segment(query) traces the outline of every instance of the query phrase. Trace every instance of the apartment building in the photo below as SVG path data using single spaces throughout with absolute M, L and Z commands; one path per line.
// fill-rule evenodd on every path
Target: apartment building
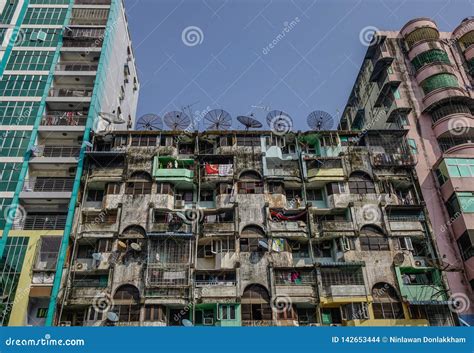
M 79 191 L 85 151 L 92 131 L 126 130 L 132 126 L 135 116 L 139 86 L 124 7 L 121 0 L 0 0 L 0 231 L 2 235 L 0 242 L 0 325 L 48 325 L 52 321 L 71 229 L 74 209 Z
M 347 131 L 307 132 L 276 135 L 269 131 L 184 132 L 178 131 L 134 131 L 95 135 L 93 146 L 86 151 L 83 182 L 73 228 L 67 268 L 64 274 L 55 324 L 66 326 L 265 326 L 452 325 L 457 323 L 457 315 L 452 305 L 443 267 L 432 238 L 431 228 L 414 171 L 418 156 L 411 153 L 403 130 L 375 130 L 365 134 Z
M 473 295 L 474 283 L 474 144 L 474 91 L 474 17 L 464 19 L 452 32 L 440 32 L 435 22 L 428 18 L 420 18 L 410 21 L 399 31 L 377 33 L 368 49 L 341 120 L 340 128 L 356 131 L 375 129 L 406 129 L 410 149 L 417 156 L 418 162 L 415 168 L 431 221 L 437 245 L 446 268 L 451 290 L 464 304 L 464 310 L 459 317 L 472 324 L 474 318 Z

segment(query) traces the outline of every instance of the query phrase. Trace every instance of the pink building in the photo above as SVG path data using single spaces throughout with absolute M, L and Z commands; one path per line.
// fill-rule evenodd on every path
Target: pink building
M 472 322 L 474 310 L 474 107 L 474 18 L 467 18 L 452 32 L 440 32 L 435 22 L 428 18 L 418 18 L 409 22 L 398 32 L 377 32 L 370 45 L 341 120 L 340 128 L 363 131 L 371 129 L 408 129 L 408 142 L 417 160 L 416 170 L 440 256 L 435 266 L 444 270 L 448 280 L 451 298 L 456 302 L 455 309 L 463 321 Z

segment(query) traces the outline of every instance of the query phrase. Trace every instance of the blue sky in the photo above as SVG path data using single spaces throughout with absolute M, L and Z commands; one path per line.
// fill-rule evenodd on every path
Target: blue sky
M 285 111 L 293 118 L 295 129 L 306 129 L 306 117 L 312 110 L 323 110 L 329 112 L 337 122 L 343 109 L 367 48 L 362 37 L 374 27 L 383 30 L 398 30 L 409 20 L 415 17 L 432 17 L 442 31 L 452 31 L 465 17 L 474 14 L 474 0 L 401 0 L 226 0 L 125 0 L 141 85 L 138 114 L 155 113 L 161 116 L 172 110 L 179 110 L 188 105 L 202 128 L 204 123 L 198 116 L 204 111 L 217 108 L 224 109 L 234 118 L 233 127 L 238 127 L 235 116 L 252 113 L 264 124 L 267 111 L 256 106 Z M 190 33 L 189 37 L 182 37 L 185 29 Z M 268 47 L 273 42 L 273 48 Z

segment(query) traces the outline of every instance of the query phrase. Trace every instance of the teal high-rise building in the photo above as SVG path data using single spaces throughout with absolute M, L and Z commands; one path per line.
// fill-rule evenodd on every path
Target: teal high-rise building
M 0 325 L 51 325 L 56 305 L 56 298 L 61 288 L 61 274 L 64 266 L 81 180 L 83 157 L 90 145 L 92 131 L 132 128 L 134 124 L 139 87 L 132 47 L 123 2 L 118 0 L 0 0 L 0 234 Z

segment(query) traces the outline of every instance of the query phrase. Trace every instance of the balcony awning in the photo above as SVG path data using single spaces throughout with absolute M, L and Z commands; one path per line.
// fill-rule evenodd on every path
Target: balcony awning
M 187 238 L 191 238 L 193 237 L 193 233 L 189 233 L 183 232 L 184 233 L 174 232 L 151 232 L 146 234 L 149 237 L 157 237 L 155 238 L 162 237 L 160 238 L 174 237 Z
M 356 267 L 365 266 L 365 262 L 362 261 L 358 262 L 332 262 L 326 261 L 328 262 L 315 262 L 316 266 L 321 267 Z
M 425 301 L 409 301 L 407 302 L 411 305 L 452 305 L 456 303 L 453 301 L 444 301 L 446 300 L 440 301 L 432 300 L 429 300 Z

